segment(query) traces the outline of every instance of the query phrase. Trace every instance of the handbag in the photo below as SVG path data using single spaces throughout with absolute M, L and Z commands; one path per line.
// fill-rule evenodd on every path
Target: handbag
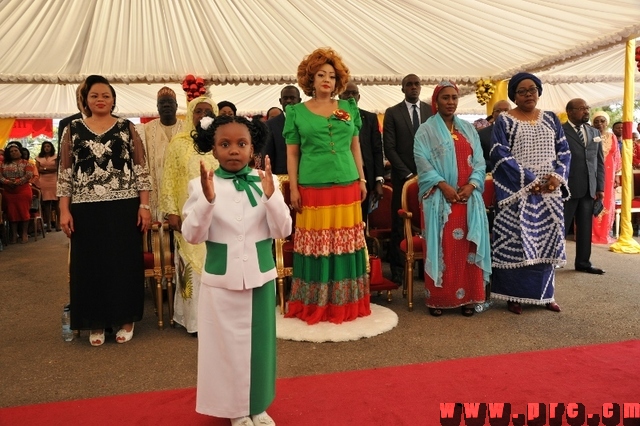
M 370 268 L 370 285 L 383 285 L 383 279 L 381 259 L 378 256 L 372 255 L 369 256 Z

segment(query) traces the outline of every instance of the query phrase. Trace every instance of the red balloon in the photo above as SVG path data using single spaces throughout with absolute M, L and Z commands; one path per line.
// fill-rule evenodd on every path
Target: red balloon
M 185 81 L 186 81 L 190 84 L 195 83 L 195 77 L 193 75 L 189 74 L 187 76 L 186 74 Z
M 203 78 L 199 77 L 195 79 L 195 83 L 199 86 L 203 86 L 204 85 L 204 81 Z
M 190 84 L 189 89 L 194 92 L 198 90 L 198 86 L 194 83 L 192 84 Z
M 186 91 L 189 89 L 189 83 L 185 81 L 183 81 L 182 86 L 183 90 Z
M 200 86 L 199 93 L 200 95 L 204 95 L 206 93 L 207 89 L 206 87 L 202 86 L 201 88 Z

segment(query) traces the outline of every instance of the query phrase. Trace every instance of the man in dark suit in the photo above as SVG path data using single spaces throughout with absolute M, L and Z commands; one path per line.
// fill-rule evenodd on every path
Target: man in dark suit
M 297 104 L 301 101 L 299 89 L 291 84 L 282 89 L 279 101 L 282 107 L 283 113 L 271 119 L 267 120 L 266 124 L 269 129 L 269 134 L 263 152 L 263 157 L 269 155 L 272 167 L 272 173 L 277 174 L 287 174 L 287 153 L 286 143 L 283 135 L 283 131 L 285 120 L 286 106 Z
M 58 129 L 58 141 L 57 148 L 58 158 L 57 160 L 59 164 L 60 158 L 60 148 L 61 138 L 63 134 L 64 130 L 72 121 L 76 119 L 83 118 L 83 113 L 81 94 L 83 83 L 76 88 L 76 103 L 77 107 L 80 112 L 64 118 L 59 122 Z
M 565 229 L 568 233 L 573 220 L 575 223 L 575 235 L 576 247 L 575 270 L 595 274 L 603 274 L 604 270 L 595 267 L 590 263 L 593 213 L 594 209 L 594 200 L 602 201 L 604 194 L 604 160 L 600 132 L 587 124 L 590 116 L 589 108 L 584 100 L 579 98 L 570 100 L 566 107 L 568 122 L 562 125 L 571 151 L 571 161 L 569 171 L 568 186 L 572 197 L 564 203 L 564 211 Z
M 374 203 L 380 199 L 383 195 L 382 185 L 384 184 L 384 169 L 381 134 L 376 114 L 370 112 L 359 108 L 362 124 L 359 136 L 359 140 L 363 162 L 363 167 L 367 184 L 367 198 L 362 204 L 362 216 L 365 221 L 368 215 L 370 203 Z M 339 95 L 340 99 L 346 100 L 354 98 L 357 104 L 360 98 L 359 90 L 355 83 L 348 83 L 344 92 Z
M 510 110 L 511 106 L 509 102 L 505 100 L 499 100 L 493 105 L 491 125 L 488 126 L 478 131 L 485 161 L 486 163 L 486 172 L 490 173 L 493 168 L 493 164 L 490 160 L 489 155 L 492 144 L 492 134 L 495 121 L 500 114 Z
M 399 248 L 403 235 L 402 218 L 396 213 L 401 207 L 401 198 L 402 188 L 406 180 L 414 176 L 417 172 L 413 152 L 414 136 L 419 125 L 427 120 L 432 114 L 430 105 L 419 100 L 421 88 L 420 78 L 414 74 L 409 74 L 402 79 L 402 91 L 406 98 L 397 105 L 391 107 L 386 110 L 383 125 L 383 138 L 384 152 L 391 165 L 391 178 L 393 190 L 393 196 L 391 205 L 393 222 L 389 252 L 389 258 L 392 274 L 392 280 L 397 283 L 402 283 L 402 277 L 404 270 L 403 258 Z

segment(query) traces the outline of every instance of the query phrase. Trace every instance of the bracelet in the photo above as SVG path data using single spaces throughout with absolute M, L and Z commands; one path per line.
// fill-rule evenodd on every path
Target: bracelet
M 141 204 L 140 203 L 139 208 L 147 210 L 150 210 L 150 206 L 146 204 Z
M 475 188 L 473 189 L 478 189 L 478 187 L 475 183 L 471 182 L 467 183 Z
M 367 183 L 367 180 L 363 178 L 360 178 L 359 181 L 362 182 Z

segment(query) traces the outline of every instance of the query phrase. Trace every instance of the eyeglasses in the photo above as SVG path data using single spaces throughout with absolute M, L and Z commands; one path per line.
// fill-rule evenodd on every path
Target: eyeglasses
M 539 92 L 539 88 L 536 86 L 535 86 L 528 89 L 520 89 L 515 92 L 517 95 L 521 96 L 525 96 L 528 94 L 533 95 L 538 93 Z
M 589 111 L 590 109 L 590 107 L 589 106 L 586 106 L 582 107 L 574 107 L 570 109 L 575 110 L 577 110 L 583 112 Z

